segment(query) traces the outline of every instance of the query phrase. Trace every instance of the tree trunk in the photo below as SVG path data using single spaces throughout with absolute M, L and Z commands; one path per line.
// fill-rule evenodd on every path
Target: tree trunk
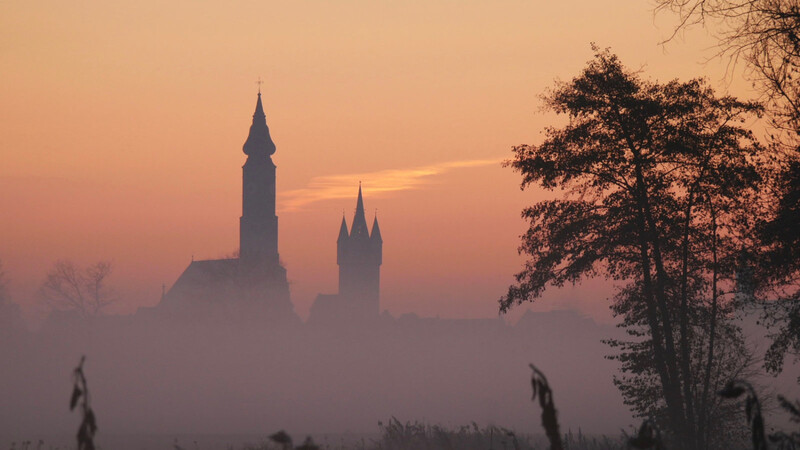
M 712 202 L 710 202 L 710 207 L 712 223 L 712 291 L 711 314 L 709 328 L 709 347 L 704 377 L 700 411 L 698 424 L 699 428 L 698 434 L 702 443 L 702 448 L 708 448 L 708 439 L 706 435 L 709 416 L 707 407 L 709 394 L 712 366 L 714 355 L 714 350 L 718 304 L 717 280 L 718 278 L 718 263 L 717 246 L 716 213 Z
M 682 239 L 681 296 L 679 314 L 680 338 L 680 366 L 682 378 L 683 395 L 685 402 L 686 420 L 690 427 L 688 431 L 694 435 L 693 443 L 696 448 L 701 448 L 701 433 L 695 433 L 694 425 L 698 422 L 695 417 L 693 405 L 694 397 L 692 392 L 693 378 L 691 371 L 691 358 L 689 345 L 688 306 L 688 265 L 691 224 L 695 184 L 689 191 L 685 216 L 684 231 Z

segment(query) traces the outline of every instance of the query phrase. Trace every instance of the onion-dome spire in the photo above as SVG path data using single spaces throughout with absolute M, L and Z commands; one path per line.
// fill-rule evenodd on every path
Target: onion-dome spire
M 264 111 L 261 98 L 261 94 L 259 91 L 256 106 L 248 137 L 243 147 L 244 153 L 250 156 L 269 156 L 275 153 L 276 148 L 271 138 Z
M 337 241 L 339 243 L 340 243 L 348 239 L 349 235 L 345 218 L 343 213 L 342 221 L 339 234 Z
M 359 182 L 359 188 L 357 206 L 351 229 L 350 237 L 359 237 L 368 238 L 369 234 L 365 217 L 365 216 L 361 186 Z
M 377 215 L 376 213 L 373 223 L 370 238 L 372 241 L 382 243 L 382 239 L 379 226 L 378 223 Z

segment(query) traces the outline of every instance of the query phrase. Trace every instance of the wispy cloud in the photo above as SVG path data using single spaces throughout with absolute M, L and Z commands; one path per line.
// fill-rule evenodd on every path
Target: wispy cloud
M 361 181 L 369 190 L 369 195 L 373 198 L 387 193 L 415 189 L 419 189 L 430 182 L 432 177 L 457 169 L 479 167 L 500 164 L 504 159 L 490 159 L 452 161 L 405 169 L 390 169 L 373 172 L 320 176 L 312 178 L 306 187 L 282 193 L 279 206 L 282 211 L 296 211 L 307 205 L 320 201 L 338 199 L 350 199 L 354 197 L 355 186 Z

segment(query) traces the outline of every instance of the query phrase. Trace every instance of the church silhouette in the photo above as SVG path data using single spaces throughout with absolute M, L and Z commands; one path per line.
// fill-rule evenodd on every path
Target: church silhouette
M 339 266 L 339 293 L 335 295 L 319 295 L 310 309 L 309 322 L 314 322 L 361 320 L 377 317 L 379 313 L 380 267 L 382 263 L 382 239 L 377 217 L 374 217 L 371 234 L 367 228 L 361 186 L 359 186 L 356 210 L 349 233 L 345 218 L 343 216 L 337 241 L 337 262 Z
M 162 316 L 174 318 L 253 318 L 269 322 L 295 322 L 299 320 L 294 312 L 286 270 L 281 263 L 278 250 L 278 218 L 276 212 L 276 167 L 271 157 L 277 149 L 271 137 L 259 90 L 251 126 L 243 148 L 247 158 L 243 166 L 242 189 L 242 215 L 240 219 L 240 246 L 237 258 L 192 261 L 169 290 L 164 293 L 154 312 Z M 317 321 L 377 318 L 379 313 L 380 267 L 382 260 L 382 238 L 376 216 L 370 233 L 367 226 L 361 187 L 359 183 L 356 211 L 349 232 L 343 216 L 337 243 L 337 262 L 339 266 L 339 293 L 335 295 L 319 295 L 312 307 L 310 320 Z

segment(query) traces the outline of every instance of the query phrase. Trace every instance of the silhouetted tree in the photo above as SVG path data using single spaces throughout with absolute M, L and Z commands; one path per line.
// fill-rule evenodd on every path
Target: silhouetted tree
M 562 199 L 540 202 L 522 211 L 530 223 L 519 250 L 531 257 L 499 304 L 501 311 L 540 296 L 547 285 L 559 286 L 598 274 L 625 284 L 616 300 L 636 304 L 618 312 L 637 315 L 629 325 L 642 324 L 641 337 L 647 341 L 650 363 L 668 419 L 664 426 L 674 432 L 682 448 L 701 448 L 708 430 L 702 426 L 709 411 L 707 403 L 696 399 L 707 397 L 714 363 L 718 323 L 723 314 L 721 303 L 728 298 L 721 287 L 735 275 L 733 261 L 752 234 L 751 215 L 760 177 L 757 162 L 762 148 L 742 125 L 746 118 L 761 111 L 759 104 L 718 96 L 701 80 L 673 81 L 663 84 L 646 81 L 625 70 L 615 55 L 596 49 L 595 59 L 571 82 L 560 84 L 544 98 L 547 108 L 570 117 L 564 128 L 547 128 L 543 144 L 514 147 L 515 158 L 508 164 L 523 174 L 522 189 L 533 184 L 563 193 Z M 699 351 L 708 349 L 705 367 L 696 368 L 699 329 L 708 330 Z M 693 390 L 701 383 L 700 396 Z
M 19 306 L 11 300 L 8 290 L 6 276 L 1 259 L 0 259 L 0 333 L 11 330 L 17 326 L 20 319 Z
M 114 294 L 107 284 L 107 279 L 112 272 L 111 262 L 100 262 L 81 268 L 71 261 L 65 260 L 58 260 L 47 274 L 45 282 L 41 286 L 40 292 L 45 304 L 54 309 L 64 311 L 75 311 L 84 316 L 95 316 L 114 301 Z
M 657 0 L 658 9 L 678 13 L 679 21 L 676 32 L 693 25 L 705 25 L 710 21 L 715 23 L 719 42 L 719 55 L 730 57 L 733 62 L 742 61 L 746 64 L 746 74 L 760 90 L 767 104 L 773 130 L 773 164 L 768 192 L 772 201 L 771 206 L 763 215 L 760 227 L 760 246 L 749 258 L 752 272 L 750 299 L 760 301 L 765 310 L 765 323 L 776 331 L 772 332 L 773 343 L 765 358 L 767 369 L 780 372 L 786 353 L 800 354 L 800 228 L 800 112 L 800 4 L 795 0 Z
M 761 223 L 759 236 L 761 245 L 756 252 L 750 255 L 745 290 L 747 299 L 763 307 L 765 325 L 769 328 L 772 342 L 764 358 L 765 366 L 770 372 L 779 373 L 782 369 L 787 354 L 792 354 L 796 360 L 800 354 L 800 161 L 790 163 L 783 172 L 774 177 L 772 190 L 774 201 L 772 212 Z
M 739 417 L 741 413 L 737 405 L 725 401 L 714 394 L 726 383 L 726 377 L 736 377 L 750 379 L 757 373 L 755 360 L 748 348 L 741 330 L 729 319 L 730 315 L 726 312 L 718 315 L 714 332 L 713 351 L 709 351 L 711 333 L 705 327 L 695 326 L 691 338 L 690 364 L 693 375 L 691 382 L 692 403 L 697 406 L 697 432 L 705 442 L 704 448 L 721 450 L 741 447 L 746 438 L 745 430 L 740 426 Z M 643 313 L 637 313 L 627 308 L 643 309 L 640 301 L 629 301 L 624 294 L 619 294 L 613 306 L 614 314 L 623 318 L 622 324 L 631 336 L 631 340 L 609 340 L 605 341 L 617 352 L 608 358 L 619 362 L 622 374 L 614 377 L 614 383 L 620 391 L 626 404 L 636 416 L 657 424 L 668 423 L 668 414 L 656 371 L 652 363 L 652 342 L 647 331 L 647 326 Z M 692 312 L 692 322 L 700 324 L 710 322 L 708 305 L 693 305 Z

